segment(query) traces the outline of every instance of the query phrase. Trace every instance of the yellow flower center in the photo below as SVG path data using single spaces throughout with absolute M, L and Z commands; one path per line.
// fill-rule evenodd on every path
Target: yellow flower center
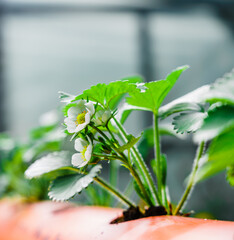
M 83 113 L 78 114 L 76 122 L 77 125 L 82 124 L 85 122 L 85 116 L 87 112 L 85 111 L 81 112 Z
M 83 147 L 85 148 L 81 151 L 82 157 L 82 158 L 85 162 L 86 158 L 85 160 L 85 154 L 87 150 L 88 145 L 86 146 Z

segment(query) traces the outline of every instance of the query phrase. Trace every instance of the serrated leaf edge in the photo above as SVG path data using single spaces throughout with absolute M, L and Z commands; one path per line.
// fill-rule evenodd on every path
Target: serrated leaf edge
M 93 168 L 97 168 L 98 169 L 94 172 L 93 172 L 92 176 L 93 174 L 92 180 L 87 186 L 87 187 L 83 188 L 79 191 L 78 191 L 71 197 L 67 199 L 68 198 L 59 199 L 55 199 L 57 198 L 53 197 L 50 191 L 51 187 L 52 188 L 54 180 L 57 180 L 55 179 L 52 181 L 50 183 L 48 190 L 49 190 L 48 195 L 50 200 L 51 199 L 52 201 L 59 202 L 63 202 L 69 199 L 74 197 L 76 194 L 81 193 L 83 189 L 87 188 L 89 186 L 89 184 L 93 183 L 95 177 L 101 172 L 102 166 L 100 165 L 96 165 L 96 166 L 92 168 L 90 172 L 86 175 L 84 175 L 84 177 L 89 175 L 90 173 L 91 175 L 91 171 L 95 169 Z M 78 179 L 80 180 L 83 178 Z

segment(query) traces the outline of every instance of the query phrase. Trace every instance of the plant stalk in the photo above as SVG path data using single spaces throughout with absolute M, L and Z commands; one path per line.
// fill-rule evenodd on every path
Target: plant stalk
M 128 168 L 131 171 L 132 175 L 136 181 L 138 185 L 141 190 L 143 195 L 145 196 L 146 202 L 148 205 L 152 206 L 153 204 L 148 194 L 145 189 L 143 184 L 138 174 L 135 170 L 135 169 L 130 166 L 128 160 L 124 154 L 124 153 L 118 151 L 118 150 L 110 140 L 106 134 L 101 131 L 101 130 L 94 126 L 92 126 L 95 130 L 105 138 L 111 145 L 111 146 L 116 153 L 117 153 L 122 157 L 118 157 L 117 155 L 116 159 L 118 159 L 122 161 Z
M 192 171 L 186 188 L 183 195 L 174 212 L 173 211 L 173 215 L 177 215 L 182 208 L 183 210 L 184 204 L 185 206 L 186 201 L 194 186 L 194 182 L 198 167 L 199 161 L 202 156 L 205 144 L 205 143 L 206 142 L 202 141 L 199 146 L 197 152 L 196 156 L 194 160 L 194 163 Z
M 155 169 L 157 181 L 158 191 L 160 197 L 162 200 L 162 183 L 161 168 L 161 164 L 160 157 L 161 159 L 160 143 L 159 136 L 158 119 L 157 114 L 154 113 L 153 115 L 154 137 L 154 150 L 156 165 L 156 169 Z
M 141 191 L 145 198 L 146 199 L 143 199 L 147 205 L 152 206 L 152 204 L 151 200 L 148 195 L 144 186 L 142 183 L 142 182 L 138 174 L 134 168 L 130 166 L 129 165 L 129 169 L 132 175 L 136 181 Z
M 107 123 L 106 128 L 114 141 L 116 142 L 114 143 L 118 143 L 118 142 L 115 137 L 114 135 L 110 130 L 108 126 L 108 125 Z
M 126 205 L 130 207 L 136 207 L 136 205 L 130 200 L 126 197 L 120 192 L 116 189 L 114 188 L 104 180 L 103 179 L 99 177 L 96 177 L 94 178 L 95 182 L 96 182 L 102 186 L 103 188 L 109 192 L 110 192 L 119 199 Z
M 113 160 L 117 159 L 123 161 L 123 158 L 115 155 L 111 155 L 97 154 L 94 153 L 93 156 L 95 157 L 108 159 L 107 158 L 110 160 L 111 159 Z
M 119 163 L 115 161 L 110 161 L 110 177 L 109 175 L 110 183 L 111 185 L 116 187 L 118 182 L 118 175 Z
M 135 162 L 136 166 L 140 173 L 144 181 L 144 185 L 145 183 L 149 188 L 151 195 L 152 193 L 153 200 L 152 205 L 156 205 L 157 201 L 159 205 L 162 205 L 161 200 L 159 197 L 155 186 L 153 180 L 147 167 L 139 152 L 135 146 L 134 145 L 131 149 L 131 151 L 133 155 L 135 158 Z M 124 141 L 127 142 L 127 134 L 121 123 L 115 118 L 113 118 L 114 121 Z
M 107 192 L 110 192 L 124 203 L 130 207 L 136 207 L 135 203 L 134 203 L 126 197 L 120 192 L 115 188 L 109 184 L 103 179 L 99 177 L 95 177 L 94 180 L 96 182 L 102 186 Z M 64 169 L 72 170 L 73 171 L 82 174 L 87 174 L 86 172 L 82 172 L 78 169 L 71 167 L 68 166 L 63 168 Z
M 156 164 L 156 169 L 155 169 L 157 181 L 159 198 L 160 198 L 163 205 L 167 210 L 168 214 L 170 212 L 168 204 L 168 202 L 166 190 L 166 183 L 162 181 L 163 174 L 166 174 L 166 172 L 162 172 L 163 168 L 162 167 L 161 160 L 161 156 L 160 135 L 158 123 L 158 118 L 157 113 L 153 113 L 154 139 L 154 151 Z M 166 178 L 165 175 L 164 178 Z
M 116 149 L 116 147 L 114 145 L 111 141 L 106 134 L 97 127 L 93 126 L 90 126 L 95 130 L 107 140 L 110 144 L 115 151 Z

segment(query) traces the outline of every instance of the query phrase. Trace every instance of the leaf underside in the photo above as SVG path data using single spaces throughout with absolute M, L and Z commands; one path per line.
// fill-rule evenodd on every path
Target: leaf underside
M 193 132 L 194 132 L 198 130 L 201 127 L 205 117 L 207 116 L 207 113 L 201 112 L 191 112 L 189 113 L 182 113 L 174 118 L 173 122 L 171 123 L 174 125 L 174 129 L 178 132 L 176 133 Z
M 51 153 L 37 160 L 26 170 L 25 175 L 26 177 L 30 179 L 36 177 L 38 177 L 42 175 L 50 172 L 56 170 L 63 168 L 63 167 L 72 166 L 71 163 L 71 155 L 67 152 L 63 151 L 61 152 L 57 152 Z
M 205 85 L 179 98 L 161 107 L 159 111 L 159 115 L 162 119 L 174 113 L 182 111 L 198 111 L 199 107 L 207 102 L 211 104 L 216 103 L 234 105 L 234 70 L 230 71 L 232 72 L 226 74 L 221 78 L 216 80 L 213 84 L 209 85 Z
M 214 84 L 212 84 L 209 92 L 206 97 L 206 101 L 212 103 L 220 102 L 224 104 L 234 105 L 234 69 L 229 73 L 225 74 L 222 78 L 217 79 Z
M 131 148 L 140 140 L 141 136 L 137 137 L 137 138 L 132 135 L 129 135 L 129 138 L 127 143 L 117 149 L 121 152 L 122 152 L 126 150 L 130 150 L 130 148 Z
M 205 118 L 201 128 L 198 130 L 194 136 L 194 141 L 196 142 L 207 141 L 213 139 L 226 129 L 228 129 L 233 126 L 234 126 L 234 106 L 223 105 L 222 106 L 212 107 L 208 111 L 208 116 Z
M 67 200 L 71 198 L 76 194 L 81 192 L 83 189 L 87 188 L 89 184 L 91 184 L 96 176 L 97 176 L 101 169 L 101 165 L 95 165 L 87 175 L 81 175 L 76 174 L 59 177 L 52 182 L 50 188 L 49 194 L 50 199 L 57 201 L 63 201 Z

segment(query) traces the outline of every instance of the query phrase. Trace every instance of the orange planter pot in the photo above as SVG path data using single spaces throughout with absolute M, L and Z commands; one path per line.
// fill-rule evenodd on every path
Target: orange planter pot
M 171 216 L 149 217 L 117 224 L 108 224 L 115 218 L 121 215 L 121 209 L 116 209 L 100 207 L 78 207 L 71 204 L 65 203 L 44 202 L 28 204 L 14 201 L 4 200 L 0 202 L 0 240 L 89 240 L 93 239 L 108 240 L 112 239 L 123 240 L 214 240 L 234 240 L 234 222 L 210 220 L 199 219 Z

